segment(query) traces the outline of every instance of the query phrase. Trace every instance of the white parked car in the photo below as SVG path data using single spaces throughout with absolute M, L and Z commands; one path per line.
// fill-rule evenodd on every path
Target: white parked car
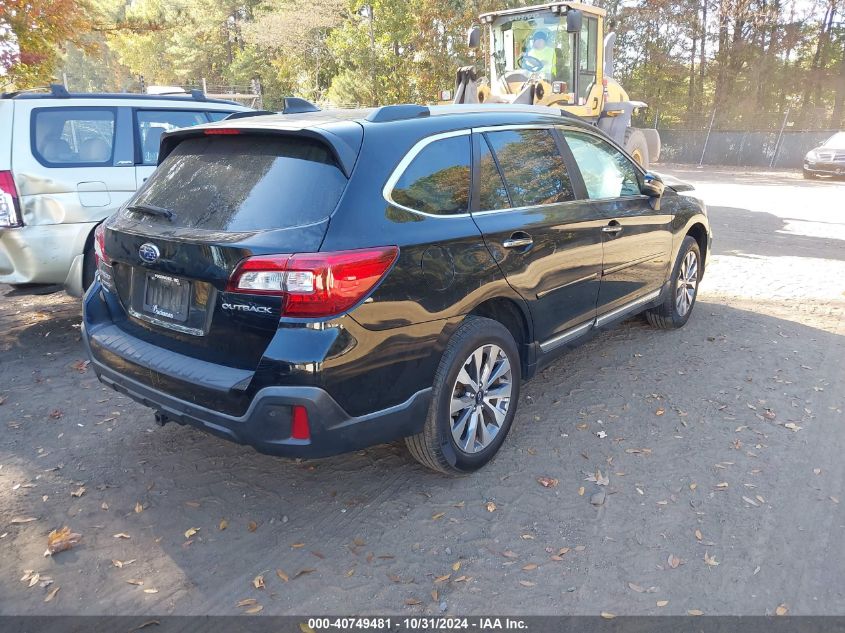
M 234 102 L 207 98 L 199 91 L 181 95 L 105 94 L 70 94 L 61 86 L 53 86 L 50 91 L 0 94 L 0 284 L 63 284 L 69 293 L 79 296 L 94 278 L 93 236 L 96 225 L 120 207 L 156 168 L 161 134 L 171 130 L 219 120 L 232 113 L 252 110 Z

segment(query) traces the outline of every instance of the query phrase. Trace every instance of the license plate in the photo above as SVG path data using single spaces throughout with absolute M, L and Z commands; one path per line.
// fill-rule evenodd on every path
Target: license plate
M 145 285 L 143 309 L 145 313 L 179 322 L 183 322 L 187 320 L 190 299 L 190 282 L 178 278 L 156 273 L 147 273 Z

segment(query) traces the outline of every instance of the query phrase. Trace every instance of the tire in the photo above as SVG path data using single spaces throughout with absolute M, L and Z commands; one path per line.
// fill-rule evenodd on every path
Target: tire
M 503 443 L 511 426 L 518 403 L 521 375 L 518 348 L 510 331 L 497 321 L 481 317 L 469 316 L 452 336 L 448 343 L 435 375 L 432 398 L 423 432 L 404 439 L 412 456 L 423 465 L 438 472 L 449 474 L 469 473 L 480 469 L 492 459 Z M 482 371 L 498 375 L 481 394 L 495 391 L 508 397 L 475 398 L 469 388 L 462 387 L 475 377 L 474 371 L 477 366 L 472 360 L 480 350 Z M 455 403 L 462 400 L 468 405 L 453 415 L 451 406 L 456 393 Z M 492 351 L 497 354 L 491 371 L 487 364 Z M 466 440 L 456 439 L 453 427 L 458 429 L 457 434 Z M 504 360 L 508 361 L 508 371 L 504 370 Z M 470 435 L 471 427 L 475 428 L 475 434 Z M 464 425 L 459 424 L 463 415 Z
M 648 162 L 651 164 L 659 162 L 659 158 L 662 146 L 660 136 L 657 129 L 647 128 L 640 128 L 639 130 L 644 136 L 647 143 L 648 151 Z
M 645 312 L 646 319 L 652 327 L 662 329 L 677 329 L 686 324 L 693 310 L 697 296 L 698 286 L 702 273 L 700 248 L 696 240 L 690 236 L 686 236 L 683 241 L 674 266 L 671 279 L 670 292 L 662 304 Z M 691 299 L 687 291 L 688 303 L 683 300 L 679 303 L 679 283 L 684 283 L 684 289 L 689 291 L 691 282 L 693 282 Z M 694 257 L 695 268 L 694 275 L 689 276 L 690 267 L 687 263 L 689 257 Z M 686 281 L 681 279 L 682 275 L 685 277 Z
M 624 148 L 629 155 L 645 170 L 649 170 L 649 158 L 648 145 L 645 137 L 641 130 L 633 128 L 628 128 L 625 133 Z

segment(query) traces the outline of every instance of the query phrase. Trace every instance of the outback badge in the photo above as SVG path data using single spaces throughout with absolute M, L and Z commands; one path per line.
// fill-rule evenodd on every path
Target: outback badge
M 139 257 L 146 263 L 154 263 L 160 258 L 160 252 L 158 247 L 151 243 L 143 243 L 139 249 Z

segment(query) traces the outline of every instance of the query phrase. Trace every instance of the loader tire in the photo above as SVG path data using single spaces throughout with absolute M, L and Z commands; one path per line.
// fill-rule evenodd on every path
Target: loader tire
M 627 128 L 625 135 L 624 148 L 629 155 L 645 170 L 649 170 L 649 156 L 648 145 L 645 136 L 642 131 L 634 128 Z

